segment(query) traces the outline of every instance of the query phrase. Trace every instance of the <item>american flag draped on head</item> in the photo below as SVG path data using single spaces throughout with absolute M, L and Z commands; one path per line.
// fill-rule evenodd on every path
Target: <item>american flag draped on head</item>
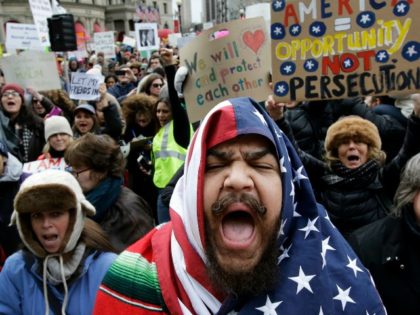
M 131 246 L 118 258 L 106 276 L 98 294 L 96 313 L 101 315 L 118 313 L 141 314 L 155 314 L 161 312 L 173 314 L 257 314 L 326 315 L 349 314 L 378 315 L 386 313 L 368 272 L 363 266 L 347 243 L 331 223 L 324 208 L 316 204 L 306 172 L 290 142 L 262 108 L 250 98 L 237 98 L 222 102 L 210 111 L 195 134 L 189 148 L 182 178 L 177 183 L 170 203 L 171 222 L 157 227 L 144 238 Z M 240 302 L 230 295 L 227 299 L 214 289 L 206 273 L 205 234 L 204 227 L 203 190 L 207 150 L 221 143 L 245 134 L 258 134 L 272 142 L 276 150 L 281 173 L 283 198 L 277 242 L 278 250 L 278 276 L 274 287 L 260 295 Z M 273 190 L 272 194 L 280 193 Z
M 213 146 L 244 134 L 259 134 L 269 139 L 276 146 L 281 170 L 283 190 L 283 202 L 278 243 L 280 250 L 278 261 L 280 276 L 275 289 L 251 300 L 238 310 L 238 314 L 375 314 L 386 314 L 368 272 L 363 266 L 349 246 L 331 223 L 324 208 L 316 203 L 309 180 L 299 158 L 288 139 L 261 107 L 249 98 L 237 98 L 222 102 L 207 115 L 194 137 L 190 147 L 184 169 L 184 175 L 176 186 L 171 202 L 171 217 L 173 224 L 173 233 L 171 239 L 171 254 L 178 280 L 185 291 L 188 301 L 178 300 L 184 313 L 215 314 L 222 305 L 202 274 L 206 260 L 204 249 L 204 231 L 203 186 L 206 156 L 206 151 Z

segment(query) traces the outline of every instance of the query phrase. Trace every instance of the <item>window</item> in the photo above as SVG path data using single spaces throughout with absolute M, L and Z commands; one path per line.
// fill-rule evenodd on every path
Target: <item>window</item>
M 155 8 L 156 10 L 157 6 L 157 2 L 155 1 L 153 1 L 153 8 Z
M 163 12 L 164 14 L 168 14 L 167 5 L 167 3 L 163 3 Z

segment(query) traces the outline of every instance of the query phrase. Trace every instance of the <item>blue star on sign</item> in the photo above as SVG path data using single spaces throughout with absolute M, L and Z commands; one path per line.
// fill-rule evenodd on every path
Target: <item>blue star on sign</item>
M 304 69 L 309 72 L 314 72 L 318 70 L 319 64 L 317 60 L 312 58 L 313 59 L 307 59 L 304 63 Z
M 285 36 L 286 35 L 285 28 L 282 23 L 275 23 L 271 25 L 271 38 L 276 40 L 281 39 L 283 39 Z
M 289 91 L 289 87 L 287 83 L 288 82 L 282 81 L 275 83 L 274 91 L 277 96 L 282 96 L 280 97 L 287 95 Z
M 293 62 L 291 61 L 283 63 L 280 67 L 280 73 L 283 75 L 293 75 L 296 70 L 296 64 Z
M 402 57 L 411 62 L 416 61 L 419 59 L 420 53 L 420 43 L 415 41 L 411 41 L 407 43 L 406 43 L 403 48 L 402 51 Z
M 374 13 L 370 11 L 366 11 L 359 13 L 359 14 L 356 19 L 358 25 L 363 28 L 368 28 L 372 26 L 375 22 L 376 21 L 376 17 Z
M 281 11 L 285 8 L 286 2 L 285 0 L 274 0 L 272 3 L 272 7 L 275 12 Z
M 301 33 L 302 29 L 301 25 L 297 24 L 294 24 L 290 26 L 289 31 L 290 35 L 295 37 L 299 35 Z
M 343 64 L 344 68 L 348 69 L 352 67 L 353 66 L 353 62 L 350 58 L 346 58 L 343 62 Z
M 410 9 L 410 4 L 406 1 L 399 1 L 394 7 L 393 11 L 394 15 L 399 17 L 407 15 Z
M 326 31 L 326 25 L 322 22 L 314 22 L 310 24 L 309 28 L 309 32 L 311 36 L 316 37 L 320 37 L 324 35 Z
M 380 63 L 386 63 L 389 59 L 389 53 L 385 50 L 381 50 L 376 53 L 375 60 Z

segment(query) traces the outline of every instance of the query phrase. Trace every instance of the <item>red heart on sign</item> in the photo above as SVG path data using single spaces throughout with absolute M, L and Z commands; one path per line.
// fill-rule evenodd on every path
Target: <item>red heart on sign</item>
M 247 31 L 243 34 L 242 38 L 245 45 L 249 47 L 257 55 L 258 51 L 263 44 L 265 40 L 265 36 L 263 31 L 261 29 L 257 30 L 253 33 L 251 31 Z

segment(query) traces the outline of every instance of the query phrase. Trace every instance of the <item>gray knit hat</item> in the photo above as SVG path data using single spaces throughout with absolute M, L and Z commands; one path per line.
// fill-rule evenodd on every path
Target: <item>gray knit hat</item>
M 59 116 L 53 116 L 48 118 L 47 118 L 44 123 L 44 129 L 45 139 L 47 142 L 49 138 L 54 135 L 59 133 L 63 133 L 68 135 L 73 138 L 73 133 L 70 125 L 68 121 L 65 117 Z

